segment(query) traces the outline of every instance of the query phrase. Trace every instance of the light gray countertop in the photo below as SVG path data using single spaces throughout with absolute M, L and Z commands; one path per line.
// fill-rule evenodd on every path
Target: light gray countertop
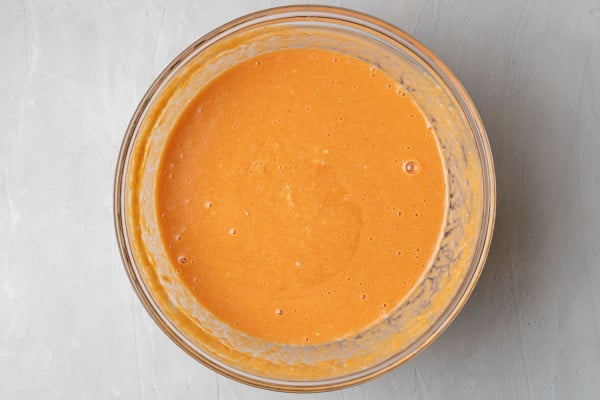
M 224 22 L 251 11 L 284 3 L 263 1 L 160 1 L 129 3 L 118 1 L 60 2 L 4 1 L 0 13 L 0 370 L 0 399 L 138 399 L 236 399 L 315 398 L 324 399 L 600 399 L 600 78 L 600 1 L 339 1 L 338 5 L 365 11 L 399 26 L 431 49 L 456 73 L 472 96 L 485 122 L 495 159 L 498 194 L 497 224 L 488 262 L 475 292 L 455 322 L 432 346 L 411 361 L 377 380 L 343 391 L 305 396 L 268 392 L 244 386 L 207 370 L 181 351 L 154 325 L 131 288 L 119 258 L 112 221 L 112 182 L 118 150 L 131 114 L 152 80 L 188 44 Z

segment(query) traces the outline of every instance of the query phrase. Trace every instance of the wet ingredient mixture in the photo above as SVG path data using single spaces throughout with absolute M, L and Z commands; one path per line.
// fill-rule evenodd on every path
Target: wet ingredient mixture
M 314 344 L 335 340 L 357 333 L 391 312 L 417 283 L 436 249 L 444 220 L 446 193 L 442 159 L 432 130 L 407 93 L 386 74 L 366 62 L 334 52 L 309 49 L 295 49 L 269 53 L 230 68 L 207 85 L 183 111 L 166 144 L 159 167 L 156 192 L 159 226 L 163 244 L 180 277 L 196 298 L 218 318 L 237 329 L 266 340 L 294 344 Z

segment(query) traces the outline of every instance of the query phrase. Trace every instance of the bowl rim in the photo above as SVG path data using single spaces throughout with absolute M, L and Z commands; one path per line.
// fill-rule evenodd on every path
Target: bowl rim
M 481 274 L 490 248 L 496 214 L 496 186 L 493 159 L 485 128 L 477 110 L 466 90 L 451 70 L 427 48 L 402 30 L 380 19 L 358 11 L 339 7 L 315 5 L 289 5 L 256 11 L 232 20 L 209 32 L 192 43 L 169 63 L 153 82 L 140 101 L 127 127 L 119 153 L 115 173 L 113 192 L 113 212 L 116 235 L 122 261 L 131 285 L 148 313 L 163 332 L 178 346 L 198 362 L 222 375 L 242 383 L 259 388 L 287 392 L 324 392 L 352 386 L 371 380 L 397 367 L 417 355 L 439 337 L 458 315 L 470 296 Z M 125 174 L 128 163 L 128 156 L 136 136 L 136 131 L 152 99 L 160 90 L 171 72 L 186 61 L 200 47 L 206 43 L 243 25 L 256 23 L 265 18 L 270 22 L 303 17 L 324 19 L 355 24 L 374 31 L 406 47 L 437 74 L 460 106 L 474 137 L 481 161 L 483 194 L 481 231 L 469 272 L 454 298 L 433 325 L 426 338 L 402 357 L 393 357 L 359 372 L 340 377 L 317 381 L 289 381 L 264 378 L 220 365 L 188 344 L 172 326 L 169 320 L 157 309 L 148 295 L 130 251 L 125 218 Z

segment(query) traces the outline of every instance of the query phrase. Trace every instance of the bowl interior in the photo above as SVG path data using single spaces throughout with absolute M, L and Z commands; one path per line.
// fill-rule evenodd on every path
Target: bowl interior
M 149 312 L 170 337 L 195 358 L 220 372 L 248 383 L 277 389 L 308 390 L 338 387 L 376 375 L 404 361 L 422 349 L 440 333 L 462 306 L 478 277 L 489 242 L 493 204 L 493 175 L 484 132 L 474 107 L 452 75 L 421 46 L 405 34 L 372 18 L 328 8 L 291 8 L 243 18 L 213 32 L 184 51 L 163 73 L 144 98 L 132 121 L 125 140 L 117 176 L 116 199 L 117 228 L 127 269 L 137 291 Z M 160 239 L 154 199 L 157 169 L 164 144 L 181 111 L 204 86 L 227 68 L 264 53 L 299 47 L 332 50 L 365 60 L 393 77 L 414 100 L 432 127 L 442 153 L 446 171 L 447 203 L 445 222 L 438 250 L 419 283 L 389 316 L 355 336 L 326 344 L 297 346 L 272 343 L 247 335 L 220 321 L 202 306 L 179 280 L 176 271 L 169 261 Z

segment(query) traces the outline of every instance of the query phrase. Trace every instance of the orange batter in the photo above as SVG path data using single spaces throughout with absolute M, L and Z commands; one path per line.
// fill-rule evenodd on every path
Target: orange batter
M 436 139 L 415 104 L 389 76 L 363 61 L 337 53 L 310 49 L 293 49 L 266 54 L 229 69 L 204 88 L 183 111 L 168 140 L 159 167 L 156 199 L 162 241 L 183 282 L 203 305 L 223 321 L 251 335 L 284 343 L 322 343 L 357 333 L 393 310 L 420 278 L 438 243 L 444 218 L 446 193 L 443 166 Z

